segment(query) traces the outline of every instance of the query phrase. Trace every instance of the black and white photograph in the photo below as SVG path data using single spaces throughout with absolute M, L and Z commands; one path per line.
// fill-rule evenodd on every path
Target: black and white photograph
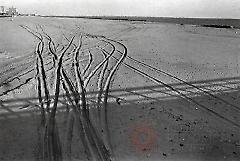
M 78 0 L 0 0 L 0 161 L 240 161 L 240 0 Z

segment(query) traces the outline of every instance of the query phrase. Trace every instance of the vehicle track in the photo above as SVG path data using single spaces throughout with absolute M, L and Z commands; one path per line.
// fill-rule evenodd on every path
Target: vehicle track
M 127 58 L 142 65 L 143 66 L 158 72 L 159 73 L 166 75 L 170 77 L 183 83 L 200 91 L 218 100 L 219 100 L 224 103 L 231 106 L 235 109 L 239 111 L 240 111 L 240 108 L 237 106 L 229 102 L 228 102 L 225 100 L 210 93 L 211 92 L 205 91 L 207 90 L 203 88 L 199 88 L 199 87 L 185 81 L 169 73 L 164 71 L 152 66 L 145 63 L 139 61 L 129 56 L 127 56 Z
M 175 89 L 159 80 L 155 79 L 154 78 L 150 76 L 145 73 L 141 73 L 141 72 L 142 71 L 138 70 L 132 66 L 127 65 L 129 64 L 124 63 L 124 65 L 136 71 L 142 75 L 143 75 L 148 78 L 149 78 L 154 81 L 158 83 L 160 83 L 166 86 L 170 90 L 174 91 L 179 94 L 182 98 L 186 99 L 186 100 L 191 102 L 206 110 L 211 113 L 212 113 L 216 116 L 230 123 L 235 126 L 240 127 L 240 125 L 239 125 L 236 123 L 210 109 L 203 105 L 188 97 L 184 94 Z M 157 71 L 162 73 L 181 82 L 194 88 L 212 97 L 225 103 L 226 104 L 231 106 L 238 110 L 240 108 L 230 103 L 225 100 L 218 97 L 205 90 L 194 85 L 184 81 L 177 77 L 172 75 L 171 74 L 161 70 L 157 69 Z M 142 64 L 140 61 L 140 63 L 146 67 L 150 68 L 150 67 L 146 64 Z M 127 56 L 127 58 L 132 60 L 134 58 Z M 118 52 L 122 54 L 122 52 L 118 50 L 115 50 Z M 151 70 L 152 69 L 156 70 L 156 68 L 152 68 L 151 66 Z M 113 58 L 117 60 L 114 56 Z M 137 62 L 139 63 L 139 61 Z
M 21 71 L 19 75 L 12 77 L 10 76 L 1 82 L 0 87 L 5 86 L 5 84 L 9 84 L 16 79 L 19 80 L 27 75 L 32 75 L 31 77 L 27 78 L 28 80 L 34 78 L 33 74 L 34 70 L 34 68 L 32 65 L 34 61 L 33 57 L 32 59 L 33 54 L 31 54 L 26 58 L 31 58 L 31 61 L 28 63 L 31 64 L 27 67 L 25 68 L 27 69 L 31 67 L 31 69 L 24 72 L 23 72 L 24 70 Z M 52 54 L 54 58 L 54 62 L 56 59 L 56 54 L 55 56 L 53 52 L 57 49 L 52 50 L 50 46 L 53 42 L 50 36 L 41 28 L 45 35 L 45 37 L 49 40 L 48 47 L 49 51 L 50 49 L 50 54 Z M 31 34 L 38 38 L 40 40 L 44 39 L 40 33 L 34 33 L 31 29 L 27 27 L 21 26 L 21 27 L 25 29 Z M 44 64 L 43 65 L 43 66 L 47 66 L 51 64 L 52 63 L 51 58 L 48 58 L 48 54 L 46 53 L 45 52 L 45 56 L 41 56 L 40 61 L 43 61 L 43 59 L 46 59 L 46 61 L 49 61 Z M 11 89 L 6 91 L 1 94 L 0 95 L 1 96 L 5 95 L 11 91 L 18 89 L 23 86 L 27 82 L 23 83 L 22 83 Z M 50 67 L 50 68 L 46 70 L 46 72 L 50 72 L 53 68 L 53 67 Z M 68 58 L 63 61 L 65 62 L 71 59 L 72 58 Z M 9 73 L 8 71 L 2 71 L 2 73 L 5 72 L 6 74 L 10 74 Z M 18 64 L 19 63 L 16 63 L 16 67 Z M 26 65 L 24 62 L 22 64 Z M 84 49 L 85 50 L 88 48 Z M 45 76 L 46 78 L 46 73 Z M 26 81 L 29 82 L 31 81 Z M 54 44 L 53 46 L 55 46 Z M 93 47 L 92 49 L 94 49 Z M 80 61 L 82 61 L 81 59 Z M 52 65 L 54 66 L 54 64 Z
M 199 107 L 216 116 L 216 117 L 221 119 L 231 124 L 232 125 L 233 125 L 238 128 L 240 128 L 240 125 L 233 121 L 223 116 L 216 112 L 211 109 L 210 109 L 204 105 L 203 105 L 192 99 L 188 97 L 184 94 L 173 88 L 172 86 L 165 83 L 164 82 L 157 79 L 151 76 L 136 68 L 126 63 L 123 63 L 123 65 L 139 74 L 145 77 L 158 84 L 162 84 L 163 85 L 170 90 L 175 92 L 184 99 L 189 102 L 193 103 Z M 122 52 L 117 50 L 120 54 L 124 54 L 122 53 L 120 53 Z M 115 59 L 118 59 L 114 57 L 112 57 Z

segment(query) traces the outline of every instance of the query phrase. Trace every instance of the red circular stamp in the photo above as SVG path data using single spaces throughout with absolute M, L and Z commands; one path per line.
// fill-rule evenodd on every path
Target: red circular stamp
M 129 137 L 131 143 L 136 149 L 137 150 L 142 152 L 143 151 L 151 151 L 154 146 L 156 142 L 156 133 L 154 129 L 149 124 L 145 123 L 135 123 L 130 126 L 130 130 Z

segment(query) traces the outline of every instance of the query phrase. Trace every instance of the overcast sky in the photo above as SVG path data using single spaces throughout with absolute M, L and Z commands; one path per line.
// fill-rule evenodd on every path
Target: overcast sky
M 0 0 L 0 5 L 10 6 L 14 6 L 18 8 L 19 12 L 24 13 L 29 13 L 36 12 L 40 14 L 49 15 L 49 14 L 54 15 L 121 15 L 144 16 L 157 16 L 186 17 L 207 17 L 230 18 L 240 18 L 240 0 Z

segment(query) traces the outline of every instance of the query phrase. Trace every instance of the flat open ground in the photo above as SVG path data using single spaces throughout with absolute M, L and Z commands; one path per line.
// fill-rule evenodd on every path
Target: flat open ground
M 110 20 L 77 19 L 30 17 L 16 17 L 12 22 L 10 18 L 0 18 L 0 138 L 0 160 L 6 161 L 21 160 L 30 161 L 39 159 L 38 134 L 38 126 L 40 119 L 37 103 L 39 96 L 37 90 L 37 84 L 35 51 L 38 41 L 28 30 L 46 33 L 55 41 L 56 51 L 61 52 L 75 33 L 84 33 L 81 52 L 80 63 L 81 69 L 87 69 L 83 78 L 87 78 L 97 66 L 109 56 L 105 81 L 119 60 L 126 55 L 112 78 L 108 95 L 108 116 L 109 138 L 114 157 L 120 161 L 155 161 L 159 160 L 174 161 L 214 161 L 219 160 L 236 161 L 240 159 L 240 99 L 239 90 L 240 76 L 239 56 L 240 46 L 240 30 L 234 29 L 223 29 L 199 27 L 191 25 L 180 25 L 164 23 L 153 23 Z M 60 96 L 57 114 L 57 120 L 61 143 L 63 147 L 63 158 L 67 161 L 65 143 L 67 122 L 65 111 L 65 97 Z M 95 98 L 99 88 L 98 84 L 102 70 L 95 72 L 86 88 L 88 96 L 88 105 L 91 112 L 90 117 L 94 119 L 96 113 L 94 109 L 96 102 Z M 73 160 L 87 160 L 76 129 L 74 127 L 71 156 Z M 45 61 L 46 77 L 49 89 L 54 89 L 55 81 L 55 72 L 52 67 L 52 59 L 47 52 L 42 54 Z M 71 52 L 67 52 L 63 62 L 69 78 L 75 80 L 74 73 L 71 69 Z M 79 41 L 74 39 L 72 43 L 77 45 Z M 94 120 L 93 124 L 97 127 L 98 121 Z M 93 62 L 89 61 L 90 57 L 91 52 Z M 114 57 L 110 55 L 114 48 Z M 54 95 L 54 91 L 50 91 L 50 95 Z M 73 50 L 73 44 L 68 50 Z

